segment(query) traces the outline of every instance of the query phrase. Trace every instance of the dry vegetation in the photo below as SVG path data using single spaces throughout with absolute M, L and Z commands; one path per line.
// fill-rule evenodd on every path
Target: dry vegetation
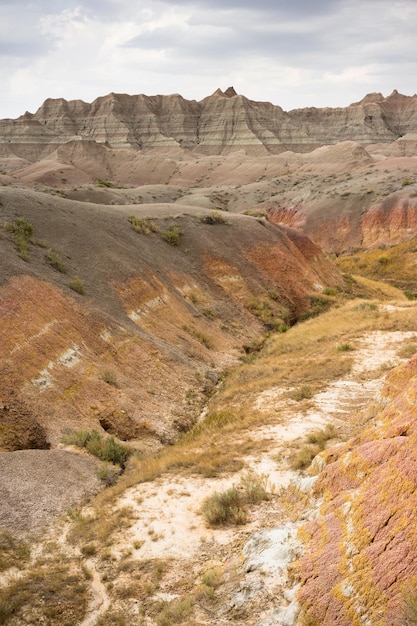
M 86 508 L 68 511 L 68 553 L 48 567 L 46 559 L 28 564 L 27 546 L 5 536 L 2 543 L 3 553 L 10 551 L 15 556 L 9 561 L 22 569 L 22 576 L 1 593 L 0 622 L 26 614 L 53 624 L 79 623 L 87 607 L 89 577 L 86 559 L 93 559 L 111 601 L 111 607 L 97 618 L 97 624 L 130 624 L 134 618 L 141 625 L 149 615 L 157 625 L 214 623 L 212 616 L 201 623 L 198 616 L 202 606 L 213 607 L 227 593 L 223 567 L 208 564 L 214 556 L 206 546 L 207 557 L 201 575 L 189 574 L 183 578 L 177 570 L 176 597 L 164 597 L 163 592 L 172 573 L 180 565 L 157 559 L 137 559 L 133 553 L 142 546 L 140 539 L 121 548 L 120 540 L 141 515 L 141 502 L 133 508 L 119 505 L 119 500 L 126 490 L 141 483 L 154 481 L 156 491 L 161 477 L 196 475 L 208 478 L 222 478 L 240 473 L 230 487 L 212 492 L 204 501 L 200 513 L 209 528 L 240 526 L 251 521 L 254 509 L 274 504 L 284 519 L 297 519 L 308 504 L 308 497 L 293 486 L 273 494 L 266 476 L 247 472 L 247 457 L 281 445 L 281 461 L 296 470 L 305 470 L 314 456 L 333 442 L 352 433 L 357 424 L 346 424 L 342 432 L 332 424 L 312 431 L 294 447 L 254 435 L 257 428 L 279 423 L 282 418 L 279 412 L 256 410 L 256 400 L 265 390 L 279 388 L 286 390 L 289 410 L 300 411 L 324 385 L 350 372 L 358 337 L 375 330 L 417 330 L 414 305 L 393 288 L 364 279 L 356 279 L 356 290 L 366 297 L 349 300 L 345 296 L 331 295 L 334 305 L 331 310 L 264 339 L 250 363 L 244 363 L 228 374 L 217 392 L 208 402 L 208 414 L 176 443 L 143 458 L 134 455 L 122 459 L 127 468 L 115 484 L 102 491 Z M 93 433 L 74 433 L 72 443 L 88 447 L 88 442 L 101 453 L 111 438 L 99 438 Z M 416 340 L 411 340 L 401 347 L 403 359 L 417 351 Z M 387 313 L 385 304 L 394 293 L 401 307 Z M 139 601 L 142 613 L 133 617 L 128 599 Z M 159 533 L 149 526 L 148 534 L 152 541 L 159 542 Z

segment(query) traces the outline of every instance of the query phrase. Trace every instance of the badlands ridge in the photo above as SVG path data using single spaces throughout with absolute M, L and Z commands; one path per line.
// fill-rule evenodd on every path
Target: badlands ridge
M 249 100 L 230 87 L 197 102 L 180 97 L 110 94 L 91 103 L 48 99 L 37 111 L 0 124 L 0 624 L 96 626 L 124 625 L 361 626 L 410 626 L 417 623 L 416 455 L 417 325 L 416 311 L 417 189 L 417 96 L 371 94 L 345 108 L 282 110 L 279 106 Z M 79 444 L 92 436 L 127 451 L 118 464 L 100 461 Z M 231 495 L 240 498 L 220 523 L 214 523 L 206 508 L 212 494 Z

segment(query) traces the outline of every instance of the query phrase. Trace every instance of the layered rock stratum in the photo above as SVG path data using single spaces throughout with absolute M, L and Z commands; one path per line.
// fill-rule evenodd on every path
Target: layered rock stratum
M 417 131 L 417 96 L 407 97 L 394 90 L 387 98 L 378 93 L 368 95 L 359 102 L 341 108 L 302 108 L 286 112 L 280 107 L 267 102 L 256 102 L 236 93 L 232 87 L 223 92 L 219 89 L 199 102 L 187 100 L 178 94 L 163 96 L 130 95 L 113 93 L 97 99 L 90 104 L 80 100 L 48 99 L 34 114 L 27 112 L 15 120 L 1 120 L 0 134 L 3 153 L 8 149 L 21 154 L 29 144 L 37 144 L 44 154 L 48 147 L 72 141 L 93 141 L 115 147 L 170 149 L 175 148 L 195 149 L 206 154 L 219 154 L 242 148 L 252 153 L 280 153 L 285 151 L 308 152 L 320 146 L 349 140 L 364 144 L 389 143 L 398 139 L 415 139 Z

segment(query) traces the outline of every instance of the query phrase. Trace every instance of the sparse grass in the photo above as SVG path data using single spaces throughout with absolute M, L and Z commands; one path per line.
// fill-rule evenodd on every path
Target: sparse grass
M 320 452 L 324 450 L 328 441 L 334 439 L 338 436 L 337 430 L 333 424 L 327 424 L 325 428 L 320 430 L 314 431 L 310 433 L 306 436 L 306 444 L 302 446 L 299 450 L 292 455 L 291 460 L 291 467 L 296 470 L 302 470 L 309 467 L 314 457 Z
M 60 254 L 56 251 L 50 248 L 45 254 L 45 258 L 48 263 L 52 268 L 61 273 L 66 273 L 67 271 L 66 267 Z
M 162 239 L 172 246 L 179 246 L 182 232 L 178 225 L 172 223 L 162 234 Z
M 74 445 L 81 448 L 85 448 L 89 452 L 100 459 L 104 461 L 113 463 L 123 468 L 131 452 L 129 448 L 124 445 L 119 443 L 111 436 L 108 437 L 101 435 L 98 431 L 94 430 L 90 432 L 86 431 L 79 431 L 75 432 L 71 435 L 64 437 L 62 441 L 67 445 Z
M 5 530 L 0 530 L 0 572 L 12 567 L 20 567 L 26 563 L 30 556 L 30 547 L 26 542 L 16 537 L 10 532 Z
M 407 359 L 412 357 L 417 351 L 417 344 L 414 342 L 410 342 L 412 343 L 407 343 L 402 346 L 398 351 L 397 353 L 400 358 Z
M 85 289 L 83 284 L 81 280 L 76 276 L 74 276 L 70 281 L 68 287 L 77 293 L 81 295 L 85 295 Z
M 20 257 L 25 261 L 29 261 L 28 244 L 31 240 L 33 232 L 33 226 L 24 217 L 17 217 L 10 223 L 6 223 L 6 228 L 12 235 L 13 240 Z
M 415 270 L 415 252 L 417 245 L 417 237 L 406 242 L 387 248 L 382 255 L 380 250 L 375 250 L 363 252 L 358 252 L 353 255 L 340 256 L 335 262 L 339 267 L 343 271 L 373 279 L 382 279 L 386 282 L 399 288 L 405 293 L 406 291 L 411 294 L 417 293 L 417 276 Z
M 246 300 L 245 307 L 254 315 L 270 330 L 279 330 L 280 332 L 284 332 L 283 328 L 287 329 L 287 325 L 289 322 L 289 312 L 287 308 L 277 302 L 278 297 L 274 289 L 269 289 L 267 293 L 267 297 L 257 296 L 252 296 Z
M 97 477 L 105 484 L 103 485 L 109 486 L 114 485 L 119 475 L 119 471 L 115 471 L 114 465 L 110 463 L 103 463 L 96 471 Z
M 62 555 L 54 555 L 51 559 L 35 565 L 25 572 L 24 576 L 16 579 L 0 590 L 0 624 L 7 624 L 12 618 L 15 623 L 38 624 L 48 624 L 48 626 L 69 626 L 81 622 L 86 610 L 88 597 L 87 589 L 82 571 L 76 572 L 69 561 Z
M 157 626 L 172 626 L 178 624 L 188 624 L 190 623 L 188 619 L 192 612 L 194 603 L 193 598 L 189 597 L 174 599 L 170 602 L 164 602 L 156 618 L 156 622 Z
M 319 315 L 330 309 L 333 303 L 332 299 L 323 295 L 311 295 L 310 298 L 310 305 L 309 309 L 301 314 L 300 318 L 301 322 L 306 320 Z

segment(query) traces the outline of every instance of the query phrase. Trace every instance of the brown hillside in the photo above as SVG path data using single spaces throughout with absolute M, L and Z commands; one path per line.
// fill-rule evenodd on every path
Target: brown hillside
M 340 274 L 303 235 L 248 216 L 214 214 L 214 223 L 204 223 L 204 213 L 188 207 L 158 204 L 151 206 L 104 206 L 81 203 L 15 189 L 3 189 L 0 195 L 2 224 L 1 239 L 1 351 L 2 359 L 1 396 L 22 422 L 27 420 L 27 412 L 16 408 L 24 405 L 45 434 L 48 444 L 56 446 L 64 433 L 82 428 L 104 428 L 123 439 L 136 441 L 139 448 L 174 439 L 193 422 L 204 399 L 230 364 L 243 354 L 243 346 L 254 341 L 267 330 L 289 322 L 309 307 L 309 296 L 319 293 L 324 287 L 342 285 Z M 10 228 L 20 216 L 34 227 L 27 249 L 27 261 L 20 257 Z M 132 215 L 156 232 L 136 233 L 128 218 Z M 162 238 L 177 228 L 180 245 L 170 245 Z M 80 295 L 69 287 L 75 275 L 86 293 Z M 3 446 L 25 447 L 25 438 Z

